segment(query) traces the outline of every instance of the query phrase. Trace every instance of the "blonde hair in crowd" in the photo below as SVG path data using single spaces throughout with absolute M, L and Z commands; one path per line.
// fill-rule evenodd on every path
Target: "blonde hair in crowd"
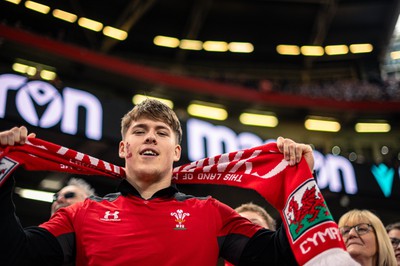
M 177 138 L 177 144 L 181 143 L 182 137 L 182 131 L 180 123 L 178 118 L 173 110 L 166 105 L 159 101 L 154 99 L 147 99 L 143 101 L 137 105 L 130 111 L 123 116 L 121 123 L 121 129 L 122 139 L 124 139 L 126 133 L 132 122 L 132 121 L 136 121 L 142 118 L 147 118 L 166 123 L 175 133 Z
M 356 223 L 365 222 L 371 224 L 374 230 L 376 238 L 377 250 L 378 256 L 377 260 L 378 262 L 377 266 L 398 266 L 395 257 L 392 245 L 390 239 L 382 222 L 375 214 L 368 210 L 361 210 L 355 209 L 348 212 L 341 216 L 338 223 L 339 228 L 350 224 L 355 225 Z
M 247 203 L 243 204 L 235 209 L 235 211 L 239 213 L 248 211 L 257 213 L 258 214 L 264 219 L 268 226 L 270 230 L 276 230 L 276 221 L 268 214 L 266 210 L 258 205 L 255 204 L 251 202 L 249 203 Z

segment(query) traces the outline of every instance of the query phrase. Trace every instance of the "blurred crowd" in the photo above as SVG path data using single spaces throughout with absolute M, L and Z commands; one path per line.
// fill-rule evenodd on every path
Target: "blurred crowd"
M 302 83 L 300 84 L 285 82 L 276 85 L 272 87 L 273 91 L 298 95 L 306 96 L 314 98 L 329 98 L 341 101 L 396 101 L 400 100 L 400 83 L 394 79 L 389 79 L 384 82 L 375 82 L 351 80 L 336 80 L 316 82 Z
M 225 73 L 209 73 L 206 78 L 220 82 L 252 88 L 265 93 L 271 93 L 273 92 L 304 96 L 314 98 L 327 98 L 342 101 L 400 101 L 400 79 L 395 76 L 389 76 L 384 79 L 378 77 L 367 80 L 349 79 L 327 79 L 316 81 L 317 80 L 305 82 L 297 81 L 261 79 L 243 73 L 239 74 Z

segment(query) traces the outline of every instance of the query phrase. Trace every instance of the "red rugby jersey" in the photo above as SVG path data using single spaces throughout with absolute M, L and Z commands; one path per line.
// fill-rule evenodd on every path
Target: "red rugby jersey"
M 146 200 L 132 193 L 133 187 L 127 188 L 129 193 L 122 193 L 110 194 L 104 198 L 92 197 L 81 203 L 65 208 L 60 209 L 50 220 L 41 226 L 58 238 L 65 254 L 73 254 L 76 248 L 76 265 L 189 265 L 193 266 L 216 265 L 220 252 L 226 254 L 234 260 L 238 260 L 243 249 L 248 241 L 261 227 L 253 224 L 236 213 L 233 209 L 211 197 L 203 198 L 192 197 L 178 192 L 172 187 L 159 191 L 151 200 Z

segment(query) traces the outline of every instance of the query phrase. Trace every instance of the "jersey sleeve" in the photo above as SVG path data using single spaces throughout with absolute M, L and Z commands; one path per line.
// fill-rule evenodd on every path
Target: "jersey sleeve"
M 256 232 L 256 234 L 251 237 L 243 251 L 240 257 L 238 265 L 242 266 L 269 265 L 285 266 L 298 265 L 298 264 L 290 247 L 285 231 L 283 227 L 279 227 L 276 231 L 272 231 L 267 229 L 262 229 Z
M 283 228 L 279 228 L 274 232 L 252 223 L 247 219 L 241 216 L 228 206 L 217 201 L 218 209 L 223 225 L 219 234 L 218 240 L 220 248 L 220 256 L 235 265 L 244 265 L 248 266 L 257 265 L 298 265 L 292 252 L 285 232 Z
M 215 205 L 217 208 L 218 216 L 221 220 L 221 225 L 220 232 L 218 232 L 218 242 L 220 249 L 220 256 L 223 258 L 236 265 L 239 261 L 241 255 L 247 244 L 253 235 L 255 235 L 257 231 L 263 228 L 252 223 L 248 220 L 240 215 L 230 207 L 218 201 L 215 201 Z
M 44 229 L 51 233 L 56 238 L 58 242 L 61 247 L 64 258 L 64 262 L 71 262 L 75 260 L 75 251 L 76 247 L 75 234 L 75 230 L 72 222 L 76 214 L 79 209 L 83 204 L 83 202 L 79 202 L 72 205 L 60 209 L 54 213 L 50 220 L 38 226 Z
M 1 211 L 0 220 L 0 259 L 1 265 L 61 265 L 63 261 L 63 255 L 61 247 L 56 238 L 48 231 L 42 228 L 36 226 L 34 227 L 22 228 L 18 218 L 15 213 L 15 208 L 12 197 L 14 178 L 9 178 L 3 185 L 0 190 L 0 207 Z

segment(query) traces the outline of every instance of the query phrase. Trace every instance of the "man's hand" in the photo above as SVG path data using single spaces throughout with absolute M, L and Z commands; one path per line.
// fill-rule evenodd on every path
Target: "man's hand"
M 289 165 L 294 165 L 300 162 L 302 155 L 305 159 L 311 171 L 313 171 L 314 165 L 314 161 L 313 152 L 311 146 L 306 144 L 298 143 L 297 143 L 290 139 L 281 137 L 278 137 L 277 142 L 278 149 L 284 154 L 284 156 L 285 160 L 289 161 Z
M 20 126 L 22 127 L 13 127 L 12 129 L 5 131 L 0 132 L 0 144 L 3 145 L 10 145 L 25 144 L 27 137 L 34 137 L 37 135 L 33 133 L 32 133 L 28 135 L 28 131 L 26 127 L 24 126 Z

